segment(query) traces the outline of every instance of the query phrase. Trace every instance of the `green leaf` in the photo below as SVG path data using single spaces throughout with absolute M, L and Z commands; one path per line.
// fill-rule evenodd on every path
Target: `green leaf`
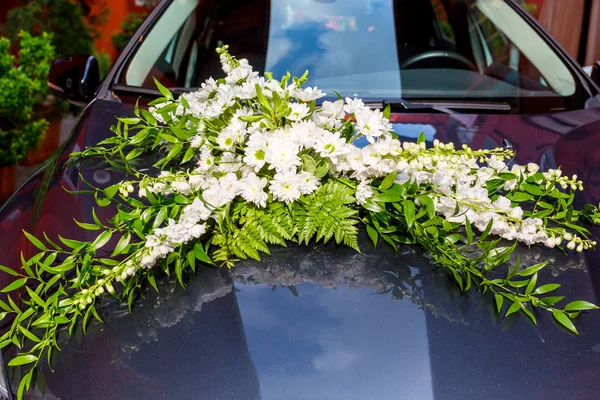
M 181 162 L 182 164 L 187 162 L 191 159 L 193 158 L 193 157 L 196 153 L 196 149 L 192 147 L 189 147 L 186 151 L 183 157 Z
M 403 201 L 404 217 L 405 217 L 408 228 L 411 228 L 415 220 L 415 205 L 413 201 L 407 199 Z
M 494 220 L 492 219 L 491 219 L 485 229 L 479 237 L 478 241 L 482 242 L 486 239 L 490 232 L 493 225 Z
M 402 196 L 392 191 L 389 191 L 389 190 L 374 196 L 370 199 L 374 202 L 387 203 L 394 203 L 398 202 L 402 200 Z M 414 208 L 414 203 L 413 206 Z
M 38 359 L 39 358 L 34 355 L 29 354 L 25 355 L 20 355 L 12 359 L 8 364 L 8 366 L 17 366 L 29 364 L 34 362 L 38 360 Z
M 154 289 L 157 293 L 159 291 L 152 271 L 149 271 L 147 277 L 148 280 L 150 284 Z
M 112 199 L 117 192 L 118 192 L 120 185 L 121 184 L 115 184 L 103 189 L 104 196 L 105 195 L 108 199 Z
M 423 195 L 416 198 L 419 202 L 419 204 L 426 207 L 426 211 L 429 218 L 431 219 L 435 217 L 435 208 L 434 204 L 432 200 L 429 196 L 425 195 Z
M 211 260 L 204 250 L 201 243 L 199 243 L 199 242 L 195 244 L 194 249 L 194 254 L 197 259 L 205 263 L 209 264 L 214 265 L 213 261 Z
M 390 104 L 387 104 L 384 109 L 382 115 L 384 118 L 388 118 L 389 119 L 391 112 L 391 108 Z
M 73 219 L 78 226 L 86 230 L 93 231 L 95 231 L 101 229 L 100 227 L 94 224 L 80 222 L 75 219 Z
M 587 310 L 598 309 L 599 307 L 592 303 L 585 301 L 573 301 L 565 306 L 564 309 L 566 311 L 578 311 Z
M 417 140 L 417 144 L 424 143 L 426 142 L 426 136 L 424 132 L 421 132 L 419 135 Z
M 538 272 L 534 273 L 531 279 L 530 279 L 525 291 L 525 294 L 528 295 L 532 293 L 536 286 L 538 277 Z
M 542 196 L 544 193 L 540 187 L 536 185 L 527 183 L 524 183 L 520 185 L 522 189 L 526 191 L 526 192 L 535 196 Z
M 547 261 L 543 261 L 545 262 L 542 262 L 522 270 L 518 272 L 519 277 L 520 276 L 529 276 L 534 274 L 539 271 L 547 265 Z
M 375 229 L 370 225 L 367 224 L 366 227 L 367 233 L 372 242 L 375 247 L 377 246 L 378 238 L 379 235 L 376 229 Z
M 549 306 L 551 306 L 557 303 L 563 299 L 564 299 L 565 296 L 549 296 L 539 299 L 544 303 Z
M 20 276 L 20 274 L 12 269 L 2 265 L 0 265 L 0 270 L 4 272 L 13 276 Z
M 142 120 L 139 118 L 131 118 L 119 117 L 118 120 L 119 121 L 125 124 L 130 125 L 134 125 L 140 122 Z
M 395 180 L 397 176 L 397 172 L 392 172 L 386 176 L 382 182 L 379 186 L 379 189 L 383 190 L 387 190 L 388 189 L 393 185 Z
M 503 305 L 503 301 L 504 297 L 501 295 L 497 293 L 495 293 L 494 296 L 496 307 L 498 313 L 502 313 L 501 312 Z
M 516 300 L 518 301 L 514 301 L 512 305 L 510 306 L 505 315 L 506 316 L 508 316 L 520 310 L 521 306 L 521 305 L 520 301 Z
M 24 327 L 20 325 L 19 326 L 19 330 L 30 340 L 36 343 L 38 343 L 42 341 L 35 335 Z
M 531 195 L 527 193 L 523 192 L 514 192 L 507 195 L 507 198 L 511 200 L 511 201 L 518 202 L 530 201 L 534 199 L 535 198 Z
M 154 82 L 157 88 L 163 96 L 164 97 L 168 100 L 173 100 L 173 96 L 171 92 L 164 86 L 154 77 Z
M 113 257 L 122 253 L 129 244 L 129 243 L 131 239 L 131 235 L 128 231 L 126 234 L 121 237 L 114 250 L 111 255 L 111 257 Z
M 101 248 L 107 243 L 109 242 L 112 236 L 112 232 L 110 231 L 105 231 L 98 235 L 98 237 L 92 243 L 90 247 L 90 251 L 95 251 Z
M 303 164 L 303 169 L 308 172 L 313 174 L 316 170 L 316 164 L 315 160 L 309 155 L 307 154 L 303 154 L 299 157 L 301 157 Z
M 578 334 L 578 332 L 574 325 L 570 319 L 563 311 L 559 310 L 553 310 L 552 313 L 555 320 L 560 324 L 572 332 L 576 334 Z
M 558 284 L 546 284 L 537 288 L 534 292 L 534 294 L 539 294 L 537 295 L 544 294 L 545 294 L 553 291 L 557 289 L 562 285 Z
M 324 177 L 329 172 L 329 168 L 326 162 L 322 162 L 317 168 L 315 171 L 315 176 L 320 179 Z
M 2 289 L 1 292 L 5 293 L 13 291 L 22 287 L 27 282 L 27 278 L 21 278 L 14 281 Z
M 168 208 L 161 208 L 159 212 L 157 214 L 152 225 L 154 230 L 155 229 L 158 228 L 163 222 L 166 219 L 168 211 Z
M 537 325 L 537 322 L 535 317 L 531 311 L 523 304 L 520 304 L 521 311 L 526 314 L 533 323 L 535 325 Z
M 471 224 L 467 216 L 465 216 L 465 228 L 467 236 L 467 243 L 469 246 L 472 242 L 473 238 L 473 234 Z
M 26 289 L 30 297 L 39 305 L 44 308 L 46 307 L 46 302 L 41 299 L 38 295 L 37 293 L 36 293 L 28 287 L 26 287 Z
M 40 250 L 44 251 L 48 250 L 46 246 L 39 240 L 24 230 L 23 231 L 23 232 L 28 239 L 34 246 Z

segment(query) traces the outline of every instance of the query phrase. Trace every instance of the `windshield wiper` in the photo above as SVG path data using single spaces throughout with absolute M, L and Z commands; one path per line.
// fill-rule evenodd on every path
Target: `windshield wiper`
M 418 102 L 413 102 L 403 99 L 384 99 L 379 102 L 365 102 L 366 106 L 373 108 L 385 109 L 388 104 L 392 111 L 407 112 L 435 112 L 449 114 L 454 114 L 467 111 L 480 111 L 511 112 L 511 106 L 506 103 L 480 102 L 442 102 L 434 101 Z

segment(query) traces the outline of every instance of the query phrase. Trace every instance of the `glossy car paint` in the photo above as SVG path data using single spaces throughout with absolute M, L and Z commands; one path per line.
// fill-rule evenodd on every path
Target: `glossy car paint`
M 65 336 L 55 373 L 47 373 L 48 398 L 77 399 L 414 399 L 600 399 L 600 314 L 591 311 L 577 320 L 580 336 L 569 335 L 555 325 L 551 317 L 539 312 L 537 328 L 517 314 L 501 321 L 494 315 L 492 299 L 474 291 L 462 296 L 416 247 L 401 249 L 397 255 L 383 246 L 373 250 L 365 238 L 362 254 L 332 247 L 278 249 L 261 264 L 246 262 L 233 271 L 203 268 L 188 280 L 187 292 L 165 277 L 159 295 L 148 291 L 131 316 L 124 307 L 106 297 L 101 308 L 107 325 L 93 324 L 81 344 Z M 111 84 L 123 57 L 98 91 L 98 98 L 88 106 L 58 156 L 37 172 L 0 210 L 0 263 L 19 269 L 21 251 L 26 258 L 37 251 L 27 244 L 20 230 L 42 235 L 92 239 L 95 234 L 78 229 L 73 220 L 90 221 L 93 206 L 101 218 L 111 217 L 111 208 L 98 208 L 91 195 L 71 195 L 64 190 L 85 189 L 82 178 L 102 188 L 122 180 L 122 174 L 100 166 L 64 167 L 69 154 L 107 138 L 116 116 L 131 115 L 136 96 L 112 90 Z M 463 114 L 392 114 L 392 121 L 402 140 L 413 140 L 423 131 L 430 142 L 435 138 L 484 149 L 509 144 L 517 150 L 517 163 L 538 162 L 548 169 L 560 164 L 566 174 L 579 174 L 588 188 L 577 201 L 597 203 L 600 198 L 599 145 L 600 109 L 591 106 L 580 110 L 537 115 Z M 520 248 L 525 265 L 549 259 L 552 267 L 540 279 L 562 283 L 561 295 L 597 302 L 600 288 L 599 252 L 565 255 L 556 250 Z M 590 92 L 590 106 L 598 90 L 581 74 Z M 10 277 L 1 275 L 0 286 L 8 283 Z

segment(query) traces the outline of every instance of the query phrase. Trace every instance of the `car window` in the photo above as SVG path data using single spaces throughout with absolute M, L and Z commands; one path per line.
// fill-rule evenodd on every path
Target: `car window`
M 514 8 L 503 0 L 320 0 L 176 0 L 171 3 L 158 19 L 128 61 L 119 83 L 131 86 L 153 87 L 155 78 L 167 87 L 195 88 L 210 76 L 223 76 L 215 48 L 228 43 L 231 53 L 240 58 L 247 58 L 258 72 L 271 71 L 278 77 L 289 71 L 296 76 L 310 70 L 309 83 L 331 93 L 335 90 L 345 96 L 360 96 L 365 98 L 450 99 L 522 100 L 546 104 L 554 109 L 571 108 L 579 85 L 563 60 Z

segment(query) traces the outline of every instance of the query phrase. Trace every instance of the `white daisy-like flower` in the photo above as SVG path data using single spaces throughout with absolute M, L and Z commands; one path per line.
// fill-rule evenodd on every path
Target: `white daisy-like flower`
M 272 194 L 275 200 L 279 200 L 288 203 L 295 201 L 301 196 L 300 185 L 300 176 L 294 171 L 287 171 L 285 172 L 280 172 L 275 174 L 274 178 L 270 181 L 269 190 Z
M 309 107 L 306 104 L 302 103 L 292 103 L 289 105 L 291 110 L 289 115 L 286 118 L 292 121 L 300 121 L 307 117 L 310 111 Z

